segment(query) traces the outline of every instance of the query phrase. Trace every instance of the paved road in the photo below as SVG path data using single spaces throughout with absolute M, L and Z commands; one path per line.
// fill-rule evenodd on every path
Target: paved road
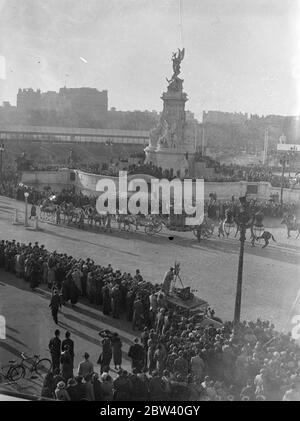
M 42 231 L 25 230 L 22 225 L 12 225 L 14 208 L 24 209 L 24 204 L 5 198 L 0 198 L 0 237 L 24 242 L 38 241 L 49 249 L 69 253 L 76 257 L 91 257 L 97 262 L 105 264 L 109 263 L 123 271 L 134 272 L 136 268 L 140 268 L 145 279 L 160 283 L 166 270 L 176 260 L 181 262 L 181 273 L 183 282 L 198 290 L 198 295 L 207 301 L 216 309 L 217 315 L 224 319 L 231 319 L 233 314 L 239 247 L 239 242 L 235 239 L 219 239 L 215 236 L 198 244 L 192 233 L 166 233 L 153 237 L 148 237 L 142 233 L 115 232 L 110 234 L 83 231 L 70 227 L 64 227 L 41 223 Z M 242 307 L 242 318 L 253 319 L 259 317 L 268 319 L 274 322 L 278 328 L 283 329 L 287 326 L 290 309 L 300 287 L 299 277 L 300 241 L 286 239 L 285 230 L 276 222 L 270 220 L 267 224 L 278 241 L 265 249 L 258 247 L 252 248 L 248 241 L 245 248 Z M 6 358 L 25 348 L 44 355 L 46 346 L 55 326 L 49 317 L 48 300 L 48 292 L 31 293 L 23 282 L 13 278 L 7 279 L 7 274 L 0 274 L 0 312 L 6 316 L 8 321 L 8 338 L 6 342 L 1 341 L 1 355 Z M 83 304 L 79 304 L 78 310 L 66 309 L 62 318 L 65 328 L 72 329 L 80 350 L 78 356 L 88 348 L 94 360 L 98 357 L 99 350 L 97 332 L 104 322 L 108 325 L 114 320 L 101 317 L 98 309 L 91 310 Z M 117 327 L 128 342 L 133 337 L 129 326 L 124 330 L 123 324 Z M 168 239 L 170 235 L 174 236 L 173 240 Z

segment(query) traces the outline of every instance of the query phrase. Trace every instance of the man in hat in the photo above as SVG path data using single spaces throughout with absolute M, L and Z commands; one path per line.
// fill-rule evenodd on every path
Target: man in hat
M 58 313 L 60 307 L 61 309 L 61 302 L 60 297 L 58 293 L 57 289 L 55 289 L 52 296 L 49 306 L 51 309 L 53 319 L 56 324 L 58 324 Z

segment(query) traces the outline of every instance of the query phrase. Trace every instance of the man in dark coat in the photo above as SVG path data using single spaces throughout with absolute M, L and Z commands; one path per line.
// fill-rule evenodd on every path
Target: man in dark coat
M 57 328 L 57 330 L 55 330 L 55 334 L 54 338 L 51 339 L 48 346 L 51 354 L 52 362 L 52 367 L 53 373 L 59 371 L 60 365 L 61 347 L 60 332 Z
M 58 289 L 61 290 L 63 283 L 63 282 L 65 278 L 65 271 L 62 264 L 60 263 L 59 263 L 56 269 L 55 274 L 55 282 L 57 286 Z
M 131 392 L 130 383 L 126 375 L 126 372 L 122 370 L 119 370 L 118 376 L 114 381 L 114 400 L 117 401 L 125 401 L 129 400 L 131 396 L 130 393 Z
M 102 373 L 106 371 L 109 371 L 110 364 L 112 357 L 112 351 L 111 342 L 110 338 L 106 337 L 102 340 L 102 353 L 101 353 L 97 362 L 101 367 L 100 371 Z
M 135 298 L 133 290 L 129 290 L 126 295 L 126 317 L 127 321 L 132 321 L 133 317 L 133 308 L 134 298 Z
M 112 288 L 111 294 L 112 302 L 112 306 L 113 318 L 119 318 L 120 307 L 120 303 L 121 297 L 119 287 L 120 286 L 116 285 Z
M 61 309 L 61 302 L 60 297 L 57 290 L 55 290 L 53 295 L 52 296 L 49 306 L 51 309 L 53 319 L 56 324 L 58 324 L 58 311 L 60 307 Z
M 111 341 L 113 357 L 114 365 L 116 370 L 119 367 L 120 370 L 122 363 L 122 343 L 118 333 L 114 333 L 112 336 Z
M 140 296 L 137 296 L 137 297 L 133 304 L 133 323 L 132 328 L 134 331 L 136 326 L 140 330 L 142 327 L 143 318 L 142 320 L 144 308 L 142 301 L 140 298 Z
M 62 350 L 64 350 L 67 345 L 69 348 L 69 352 L 72 358 L 72 363 L 74 363 L 74 342 L 71 338 L 70 340 L 70 335 L 71 335 L 69 331 L 66 331 L 65 335 L 65 339 L 62 342 Z
M 111 303 L 109 287 L 106 285 L 104 285 L 102 289 L 103 299 L 103 310 L 102 310 L 104 315 L 109 315 L 111 310 Z
M 128 355 L 132 360 L 132 370 L 136 370 L 137 372 L 141 372 L 144 366 L 145 354 L 145 352 L 143 346 L 138 343 L 139 342 L 138 338 L 134 338 L 134 344 L 130 346 L 129 350 Z

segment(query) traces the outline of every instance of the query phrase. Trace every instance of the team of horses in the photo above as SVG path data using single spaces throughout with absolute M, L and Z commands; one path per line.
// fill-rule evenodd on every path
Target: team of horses
M 128 231 L 134 228 L 137 232 L 142 226 L 146 233 L 150 235 L 160 232 L 164 226 L 168 228 L 167 217 L 159 215 L 133 215 L 117 213 L 114 215 L 110 215 L 106 212 L 99 214 L 95 206 L 89 205 L 80 208 L 76 207 L 71 203 L 63 203 L 59 205 L 47 200 L 42 203 L 40 210 L 40 214 L 42 219 L 59 223 L 61 222 L 68 225 L 74 224 L 83 229 L 85 220 L 89 226 L 111 228 L 111 221 L 114 220 L 118 225 L 118 229 Z M 255 225 L 255 218 L 245 227 L 245 233 L 250 232 L 250 241 L 253 247 L 256 241 L 263 240 L 264 242 L 263 248 L 267 246 L 271 239 L 276 242 L 275 238 L 271 232 L 264 230 L 263 226 L 258 231 L 260 235 L 257 236 L 257 227 Z M 193 232 L 199 241 L 204 238 L 208 238 L 212 236 L 215 228 L 215 224 L 213 220 L 205 216 L 202 224 L 192 227 Z M 241 225 L 235 216 L 229 226 L 225 230 L 226 218 L 220 221 L 218 228 L 218 237 L 223 237 L 228 238 L 229 234 L 234 231 L 234 239 L 241 231 Z M 295 216 L 286 214 L 280 223 L 286 225 L 287 231 L 287 238 L 291 238 L 290 232 L 297 231 L 296 239 L 298 239 L 300 232 L 300 222 L 296 220 Z

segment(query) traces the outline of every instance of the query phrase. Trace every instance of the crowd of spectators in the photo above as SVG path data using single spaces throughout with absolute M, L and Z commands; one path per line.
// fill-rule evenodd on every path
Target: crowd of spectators
M 45 378 L 42 395 L 60 400 L 200 400 L 221 401 L 234 400 L 300 400 L 300 349 L 291 335 L 278 332 L 271 322 L 258 319 L 254 322 L 241 322 L 234 331 L 232 322 L 218 323 L 204 323 L 203 315 L 195 314 L 180 307 L 169 307 L 168 301 L 159 284 L 154 285 L 144 280 L 139 270 L 133 275 L 113 269 L 111 265 L 102 266 L 89 259 L 77 259 L 64 253 L 47 251 L 43 245 L 21 244 L 15 241 L 2 241 L 0 243 L 0 266 L 29 282 L 32 289 L 41 284 L 60 292 L 63 305 L 70 301 L 73 306 L 80 300 L 85 299 L 98 306 L 104 314 L 124 319 L 124 324 L 130 322 L 137 335 L 128 351 L 128 357 L 131 361 L 131 372 L 122 369 L 122 339 L 116 334 L 105 331 L 100 333 L 102 352 L 97 362 L 100 366 L 100 376 L 94 373 L 95 368 L 86 352 L 74 379 L 73 360 L 74 354 L 69 345 L 63 348 L 59 345 L 59 357 L 56 369 Z M 112 359 L 119 375 L 115 379 L 111 371 Z

